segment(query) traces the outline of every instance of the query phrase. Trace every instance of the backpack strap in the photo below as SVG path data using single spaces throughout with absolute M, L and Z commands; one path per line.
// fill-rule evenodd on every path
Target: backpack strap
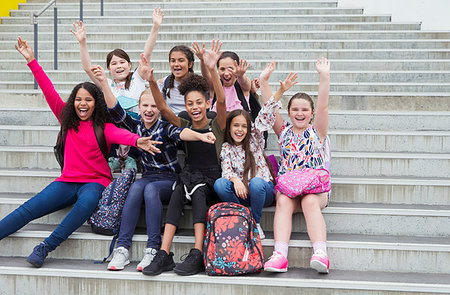
M 166 101 L 167 99 L 167 95 L 168 87 L 170 76 L 170 75 L 166 77 L 164 81 L 162 90 L 161 91 L 163 96 Z
M 249 106 L 239 83 L 236 81 L 234 85 L 238 98 L 239 99 L 244 110 L 247 110 L 245 111 L 250 112 L 250 108 Z
M 101 151 L 103 155 L 106 160 L 108 159 L 108 152 L 105 135 L 104 134 L 104 127 L 99 126 L 95 124 L 93 124 L 95 134 L 97 142 Z

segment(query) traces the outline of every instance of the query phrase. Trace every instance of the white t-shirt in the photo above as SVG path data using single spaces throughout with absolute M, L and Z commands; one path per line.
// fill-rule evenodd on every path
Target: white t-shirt
M 125 82 L 116 83 L 116 82 L 108 78 L 108 82 L 113 93 L 120 102 L 119 96 L 123 96 L 136 101 L 136 106 L 124 110 L 134 112 L 139 114 L 139 109 L 137 105 L 139 98 L 141 94 L 146 88 L 146 81 L 139 75 L 138 71 L 135 71 L 132 76 L 129 88 L 125 90 Z
M 174 87 L 170 89 L 170 99 L 167 95 L 166 100 L 166 102 L 169 108 L 177 115 L 182 111 L 186 111 L 185 105 L 184 96 L 179 93 L 178 87 L 181 83 L 175 80 L 174 81 Z M 157 81 L 157 85 L 158 85 L 160 91 L 162 92 L 164 86 L 164 82 L 167 77 Z

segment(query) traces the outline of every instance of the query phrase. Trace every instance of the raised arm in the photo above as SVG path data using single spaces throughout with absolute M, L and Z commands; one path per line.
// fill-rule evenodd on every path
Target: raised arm
M 157 107 L 163 117 L 169 122 L 173 125 L 179 127 L 181 126 L 181 121 L 179 117 L 168 107 L 166 102 L 163 96 L 158 87 L 157 82 L 153 74 L 154 69 L 149 67 L 149 61 L 145 58 L 144 54 L 140 54 L 141 59 L 139 62 L 139 67 L 141 67 L 142 73 L 141 77 L 149 82 L 150 88 Z
M 322 58 L 317 60 L 316 65 L 316 69 L 319 75 L 319 80 L 318 101 L 316 111 L 316 117 L 314 122 L 315 128 L 320 139 L 324 140 L 327 135 L 329 121 L 328 106 L 330 87 L 330 62 L 326 58 L 322 57 Z
M 92 66 L 87 44 L 86 29 L 82 21 L 76 21 L 78 22 L 74 23 L 73 22 L 74 30 L 71 29 L 70 31 L 76 38 L 79 43 L 80 49 L 80 53 L 81 61 L 83 69 L 89 77 L 93 83 L 94 82 L 98 87 L 100 87 L 100 83 L 99 82 L 93 74 L 91 70 L 91 66 Z
M 216 67 L 217 62 L 220 57 L 222 53 L 219 50 L 221 45 L 217 45 L 221 42 L 217 39 L 215 43 L 213 39 L 213 43 L 211 48 L 208 52 L 203 54 L 203 58 L 205 65 L 209 71 L 214 92 L 216 95 L 216 105 L 217 121 L 221 129 L 224 130 L 226 125 L 226 105 L 225 94 Z
M 199 46 L 197 42 L 193 43 L 191 49 L 198 58 L 199 58 L 200 62 L 201 73 L 204 78 L 206 78 L 210 87 L 210 91 L 214 91 L 214 86 L 212 80 L 211 74 L 210 74 L 209 70 L 205 64 L 203 57 L 206 52 L 205 47 L 205 43 L 202 44 L 202 47 Z M 212 44 L 210 50 L 220 57 L 219 53 L 222 46 L 222 42 L 221 41 L 212 39 Z
M 146 59 L 150 61 L 152 52 L 156 43 L 157 38 L 159 30 L 161 26 L 164 15 L 162 10 L 160 9 L 162 8 L 155 8 L 153 12 L 152 17 L 153 25 L 150 33 L 144 47 L 144 55 Z M 143 74 L 140 65 L 137 70 L 141 78 Z
M 59 95 L 56 91 L 51 81 L 45 73 L 41 66 L 38 63 L 35 58 L 32 48 L 27 44 L 26 40 L 22 40 L 20 36 L 19 36 L 15 45 L 16 50 L 26 59 L 27 63 L 35 78 L 45 97 L 48 104 L 52 111 L 59 120 L 61 111 L 65 104 L 62 100 Z
M 91 73 L 95 78 L 98 82 L 99 86 L 103 92 L 107 107 L 111 109 L 117 104 L 117 100 L 111 89 L 108 84 L 105 71 L 104 70 L 101 66 L 97 65 L 93 65 L 92 67 L 91 65 Z
M 232 69 L 233 74 L 237 77 L 237 80 L 241 88 L 244 93 L 244 95 L 248 96 L 251 89 L 251 80 L 246 76 L 246 72 L 250 66 L 250 65 L 249 63 L 248 65 L 246 60 L 241 59 L 239 64 L 238 65 L 236 61 L 234 61 L 235 68 L 234 72 Z

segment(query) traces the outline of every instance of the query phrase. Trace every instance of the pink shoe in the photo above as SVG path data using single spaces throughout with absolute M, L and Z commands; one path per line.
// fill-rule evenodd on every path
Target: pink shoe
M 327 256 L 324 251 L 320 250 L 317 250 L 312 256 L 310 262 L 310 267 L 314 269 L 320 273 L 329 273 L 329 260 Z
M 287 272 L 288 262 L 288 261 L 280 252 L 276 252 L 274 251 L 272 256 L 269 259 L 264 265 L 264 269 L 265 271 L 276 272 Z

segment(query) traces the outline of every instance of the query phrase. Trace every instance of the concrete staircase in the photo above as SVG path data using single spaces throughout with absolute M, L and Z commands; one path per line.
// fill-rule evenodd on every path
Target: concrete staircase
M 106 265 L 92 263 L 103 258 L 108 251 L 110 238 L 93 234 L 87 226 L 81 228 L 56 250 L 41 269 L 32 268 L 24 261 L 34 246 L 44 239 L 67 213 L 65 209 L 34 221 L 21 230 L 0 242 L 0 294 L 49 294 L 97 294 L 112 293 L 149 294 L 212 294 L 395 294 L 412 293 L 435 294 L 450 293 L 450 32 L 423 32 L 419 23 L 392 23 L 387 15 L 363 15 L 363 8 L 338 8 L 336 1 L 179 1 L 168 2 L 136 1 L 128 3 L 108 0 L 105 4 L 105 17 L 99 17 L 99 1 L 84 1 L 84 18 L 88 31 L 88 41 L 93 62 L 103 65 L 106 54 L 112 48 L 124 48 L 136 62 L 151 27 L 151 13 L 154 7 L 161 6 L 166 14 L 152 59 L 157 77 L 168 74 L 168 50 L 175 45 L 220 38 L 224 43 L 223 49 L 235 51 L 251 63 L 249 77 L 257 77 L 268 61 L 277 60 L 277 69 L 271 80 L 275 90 L 279 80 L 291 71 L 299 72 L 300 84 L 285 97 L 302 90 L 316 96 L 319 81 L 312 62 L 322 54 L 332 60 L 331 96 L 330 100 L 333 186 L 332 203 L 323 211 L 327 222 L 331 271 L 329 275 L 319 275 L 307 268 L 311 250 L 302 215 L 296 214 L 289 255 L 290 271 L 285 274 L 262 274 L 231 278 L 200 275 L 185 278 L 169 273 L 153 278 L 135 272 L 135 263 L 119 273 L 106 271 Z M 60 173 L 52 152 L 58 129 L 57 122 L 46 105 L 41 92 L 33 90 L 32 76 L 23 59 L 12 45 L 19 34 L 31 43 L 33 36 L 28 14 L 43 7 L 44 1 L 30 0 L 7 18 L 2 18 L 0 31 L 0 219 L 6 215 L 57 177 Z M 78 1 L 58 0 L 59 36 L 59 71 L 53 71 L 52 11 L 40 17 L 39 60 L 61 94 L 66 97 L 74 85 L 88 78 L 81 68 L 77 41 L 68 30 L 78 16 Z M 193 243 L 190 208 L 174 241 L 175 258 L 188 251 Z M 264 209 L 262 224 L 268 236 L 263 242 L 265 258 L 269 256 L 273 248 L 273 217 L 275 208 Z M 134 239 L 130 258 L 136 262 L 141 259 L 146 237 L 141 229 Z M 277 153 L 275 134 L 270 133 L 267 153 Z M 194 68 L 199 74 L 199 65 L 197 60 Z

